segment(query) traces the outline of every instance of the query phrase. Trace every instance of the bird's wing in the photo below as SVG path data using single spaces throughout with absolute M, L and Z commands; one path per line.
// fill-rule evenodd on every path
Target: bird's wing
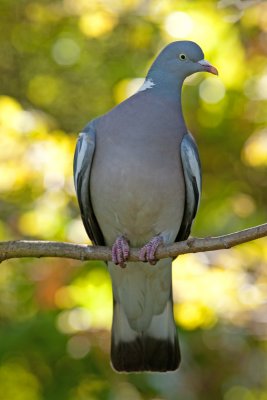
M 90 122 L 80 134 L 76 146 L 74 158 L 74 183 L 84 226 L 87 233 L 92 242 L 96 245 L 105 245 L 104 237 L 98 224 L 92 205 L 90 193 L 90 179 L 92 163 L 94 155 L 96 143 L 96 131 L 94 126 L 94 122 Z
M 190 133 L 187 133 L 184 137 L 181 143 L 180 150 L 184 176 L 185 186 L 185 201 L 183 217 L 181 225 L 177 236 L 176 241 L 186 240 L 190 234 L 191 226 L 196 215 L 200 200 L 202 180 L 201 171 L 201 166 L 197 147 L 195 141 Z

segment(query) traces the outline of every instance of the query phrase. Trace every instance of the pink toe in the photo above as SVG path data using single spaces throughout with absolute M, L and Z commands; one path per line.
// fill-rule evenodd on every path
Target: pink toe
M 112 262 L 117 265 L 118 264 L 117 253 L 116 245 L 115 243 L 112 247 Z
M 142 247 L 139 253 L 139 257 L 140 261 L 146 262 L 148 260 L 146 259 L 147 249 L 145 245 L 144 247 Z
M 112 260 L 116 265 L 120 265 L 120 267 L 125 268 L 126 266 L 125 262 L 126 262 L 129 255 L 129 245 L 126 239 L 122 236 L 121 236 L 117 238 L 113 246 L 112 247 Z
M 124 260 L 126 261 L 129 256 L 129 245 L 126 239 L 122 237 L 120 241 L 121 248 Z
M 163 240 L 161 236 L 157 236 L 153 238 L 152 238 L 150 242 L 149 242 L 140 250 L 139 257 L 140 261 L 146 262 L 147 260 L 151 265 L 155 265 L 157 262 L 157 260 L 155 258 L 155 256 L 158 246 L 163 243 Z

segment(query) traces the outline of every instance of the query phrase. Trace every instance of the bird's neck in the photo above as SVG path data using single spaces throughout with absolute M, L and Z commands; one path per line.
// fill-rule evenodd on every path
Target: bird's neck
M 181 98 L 183 81 L 176 82 L 178 81 L 172 76 L 167 76 L 169 75 L 163 76 L 158 74 L 154 71 L 149 71 L 144 83 L 143 88 L 145 88 L 140 90 L 151 90 L 151 93 L 156 94 L 154 95 L 160 96 L 163 101 L 165 100 L 169 102 L 174 102 L 180 117 L 183 121 L 182 105 Z

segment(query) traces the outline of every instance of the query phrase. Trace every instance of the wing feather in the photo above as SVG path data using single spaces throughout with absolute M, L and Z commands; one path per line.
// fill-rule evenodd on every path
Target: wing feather
M 90 180 L 91 170 L 96 143 L 96 133 L 94 123 L 90 122 L 85 128 L 82 133 L 80 133 L 75 150 L 74 161 L 74 183 L 76 191 L 82 219 L 85 229 L 92 242 L 96 245 L 105 245 L 104 238 L 96 218 L 92 205 L 90 193 Z
M 196 214 L 199 205 L 200 199 L 202 182 L 201 171 L 201 167 L 200 160 L 197 147 L 192 135 L 189 133 L 184 136 L 182 141 L 180 150 L 184 175 L 185 187 L 185 201 L 184 212 L 182 222 L 177 236 L 176 241 L 186 240 L 190 234 L 192 224 Z

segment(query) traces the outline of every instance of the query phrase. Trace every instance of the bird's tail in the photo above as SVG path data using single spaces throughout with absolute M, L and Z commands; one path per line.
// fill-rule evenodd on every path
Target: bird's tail
M 176 328 L 173 316 L 171 280 L 171 275 L 168 284 L 169 288 L 168 293 L 168 297 L 160 311 L 156 306 L 151 307 L 151 301 L 156 304 L 161 295 L 160 291 L 152 293 L 146 277 L 142 274 L 140 278 L 146 287 L 146 293 L 142 302 L 141 297 L 136 288 L 138 279 L 134 279 L 132 274 L 130 274 L 133 279 L 132 284 L 127 290 L 128 299 L 123 303 L 124 298 L 115 294 L 113 312 L 112 337 L 111 344 L 111 361 L 115 370 L 119 372 L 133 372 L 150 371 L 159 372 L 172 371 L 178 368 L 180 361 L 180 354 Z M 137 312 L 139 305 L 142 313 Z M 131 287 L 135 287 L 135 291 L 131 291 Z M 146 264 L 145 268 L 152 268 Z M 121 272 L 126 273 L 127 268 Z M 141 293 L 144 293 L 141 286 Z M 151 315 L 151 308 L 153 311 Z
M 180 362 L 180 354 L 178 340 L 176 332 L 176 328 L 174 323 L 170 304 L 167 304 L 162 314 L 154 317 L 148 330 L 144 332 L 138 333 L 130 328 L 129 324 L 124 314 L 124 310 L 118 303 L 114 303 L 114 314 L 112 330 L 111 355 L 111 361 L 115 370 L 119 372 L 136 372 L 147 371 L 162 372 L 176 370 Z

